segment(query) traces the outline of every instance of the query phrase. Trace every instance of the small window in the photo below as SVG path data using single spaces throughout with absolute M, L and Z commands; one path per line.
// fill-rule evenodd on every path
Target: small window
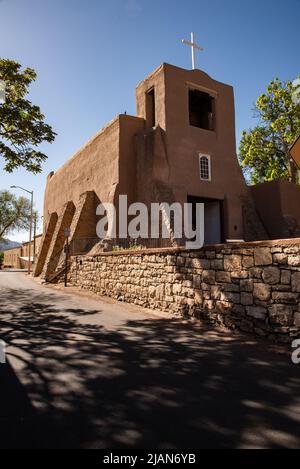
M 199 156 L 200 172 L 200 179 L 203 180 L 207 181 L 211 181 L 211 162 L 210 155 L 201 155 Z
M 214 102 L 214 98 L 207 93 L 197 90 L 189 89 L 189 121 L 191 126 L 197 127 L 206 130 L 214 131 L 215 127 L 215 122 L 214 109 L 215 105 Z
M 146 123 L 148 128 L 155 127 L 156 123 L 156 119 L 155 114 L 156 113 L 155 106 L 155 90 L 153 86 L 146 94 Z

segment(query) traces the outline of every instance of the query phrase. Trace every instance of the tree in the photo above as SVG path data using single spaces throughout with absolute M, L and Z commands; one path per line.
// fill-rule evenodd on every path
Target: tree
M 256 102 L 255 111 L 255 116 L 259 118 L 260 122 L 255 128 L 248 131 L 244 130 L 242 134 L 242 138 L 240 143 L 239 158 L 242 167 L 251 183 L 255 184 L 276 179 L 283 179 L 297 184 L 297 168 L 290 156 L 289 149 L 292 144 L 300 132 L 300 80 L 281 82 L 277 77 L 268 85 L 266 93 L 261 95 Z
M 20 64 L 12 60 L 4 59 L 0 59 L 0 82 L 4 83 L 5 94 L 5 98 L 2 103 L 0 101 L 0 155 L 4 158 L 6 163 L 4 169 L 8 172 L 12 172 L 15 168 L 23 167 L 27 170 L 35 174 L 41 172 L 41 164 L 48 158 L 45 154 L 37 150 L 36 146 L 45 141 L 50 143 L 54 141 L 56 134 L 48 124 L 44 123 L 45 118 L 38 106 L 32 104 L 26 97 L 30 83 L 36 80 L 37 74 L 32 68 L 25 68 L 22 72 Z
M 8 233 L 17 230 L 27 229 L 29 225 L 31 209 L 31 202 L 27 198 L 23 197 L 17 197 L 13 194 L 8 191 L 0 191 L 0 240 L 3 240 Z

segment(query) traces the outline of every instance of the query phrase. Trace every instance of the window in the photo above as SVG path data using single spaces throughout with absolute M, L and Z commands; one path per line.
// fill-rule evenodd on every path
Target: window
M 213 131 L 215 127 L 215 117 L 214 106 L 215 108 L 214 98 L 207 93 L 197 90 L 189 89 L 189 119 L 190 125 L 196 127 L 201 128 L 207 130 Z
M 200 179 L 202 180 L 211 181 L 211 164 L 210 155 L 201 155 L 199 156 L 200 172 Z
M 156 112 L 155 107 L 155 90 L 153 86 L 146 94 L 146 123 L 148 128 L 155 127 L 156 123 L 155 112 Z

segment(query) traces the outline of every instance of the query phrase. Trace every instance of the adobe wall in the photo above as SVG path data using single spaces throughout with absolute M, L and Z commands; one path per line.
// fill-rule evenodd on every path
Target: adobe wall
M 136 91 L 137 101 L 137 117 L 120 115 L 99 132 L 57 171 L 48 176 L 44 202 L 44 230 L 47 227 L 50 215 L 56 213 L 59 218 L 67 202 L 73 202 L 77 209 L 81 194 L 90 191 L 95 191 L 95 207 L 91 209 L 90 217 L 94 218 L 96 206 L 99 202 L 113 202 L 118 209 L 118 195 L 127 194 L 129 204 L 133 202 L 175 202 L 186 203 L 188 196 L 217 199 L 221 201 L 223 212 L 223 224 L 222 235 L 224 239 L 266 239 L 267 235 L 261 227 L 253 205 L 251 210 L 251 195 L 246 186 L 235 152 L 234 100 L 232 87 L 216 81 L 200 70 L 189 71 L 167 64 L 163 64 L 139 84 Z M 216 131 L 209 131 L 189 126 L 188 97 L 188 88 L 194 85 L 213 94 L 216 106 Z M 147 128 L 146 117 L 146 93 L 151 87 L 155 87 L 156 115 L 156 128 Z M 211 154 L 212 170 L 212 181 L 201 181 L 199 174 L 199 152 Z M 94 227 L 86 236 L 95 237 Z
M 263 229 L 253 207 L 251 218 L 258 229 L 251 232 L 245 230 L 244 213 L 248 205 L 252 203 L 251 194 L 248 190 L 236 154 L 235 123 L 234 96 L 232 87 L 214 80 L 205 73 L 199 70 L 185 70 L 168 64 L 164 64 L 137 86 L 137 114 L 141 117 L 146 118 L 146 103 L 145 94 L 151 87 L 155 87 L 156 115 L 156 123 L 160 128 L 152 131 L 148 128 L 148 133 L 139 137 L 138 147 L 144 173 L 151 175 L 152 181 L 159 181 L 163 191 L 169 187 L 172 194 L 171 199 L 182 204 L 187 203 L 187 196 L 215 199 L 223 201 L 224 215 L 224 239 L 243 239 L 247 240 L 266 239 L 266 234 Z M 189 88 L 196 88 L 206 92 L 213 96 L 215 101 L 215 130 L 211 131 L 191 126 L 189 122 L 188 96 Z M 199 153 L 211 155 L 212 175 L 212 181 L 201 181 L 199 177 Z
M 166 119 L 168 131 L 166 137 L 170 166 L 170 185 L 177 188 L 177 199 L 186 201 L 187 195 L 224 200 L 225 239 L 246 239 L 243 227 L 242 201 L 241 197 L 248 197 L 247 188 L 236 154 L 234 96 L 232 87 L 214 80 L 205 73 L 199 70 L 188 71 L 171 66 L 166 66 L 166 106 L 167 112 Z M 209 131 L 189 125 L 188 101 L 188 90 L 194 86 L 209 93 L 215 100 L 215 131 Z M 199 152 L 211 155 L 212 182 L 199 181 Z
M 136 110 L 137 116 L 141 118 L 146 120 L 146 94 L 149 89 L 153 87 L 155 88 L 155 116 L 156 126 L 160 126 L 164 130 L 166 130 L 166 104 L 165 73 L 165 68 L 167 64 L 162 64 L 144 79 L 140 82 L 136 88 Z
M 120 115 L 99 132 L 56 172 L 48 176 L 44 202 L 44 222 L 46 226 L 50 214 L 55 212 L 60 213 L 67 202 L 72 201 L 76 207 L 81 195 L 87 191 L 94 191 L 99 200 L 103 202 L 113 202 L 121 180 L 124 187 L 135 187 L 135 173 L 133 169 L 134 149 L 133 135 L 143 129 L 144 121 L 135 117 Z M 124 133 L 123 128 L 125 126 L 127 138 L 123 137 Z
M 153 251 L 106 253 L 94 256 L 80 256 L 72 258 L 68 281 L 80 288 L 123 301 L 176 314 L 186 314 L 262 336 L 283 343 L 289 343 L 292 337 L 300 336 L 300 238 L 293 242 L 283 241 L 248 243 L 237 245 L 225 245 L 211 246 L 198 251 L 186 251 L 178 249 L 162 249 Z
M 42 235 L 38 235 L 35 239 L 35 245 L 36 255 L 38 255 L 40 248 L 42 239 Z M 27 257 L 29 256 L 29 242 L 25 242 L 27 243 L 23 243 L 22 250 L 22 256 Z M 31 244 L 30 248 L 31 254 L 31 258 L 33 255 L 34 245 L 34 241 L 32 241 Z
M 19 258 L 29 256 L 29 242 L 25 242 L 21 246 L 10 249 L 4 251 L 4 259 L 3 266 L 19 269 L 27 267 L 27 262 Z M 42 235 L 38 235 L 35 239 L 36 251 L 36 255 L 38 255 L 40 248 L 42 237 Z M 33 256 L 34 244 L 34 240 L 31 243 L 31 257 Z
M 270 238 L 271 239 L 299 237 L 300 233 L 300 186 L 283 180 L 277 180 L 270 182 L 263 183 L 251 187 L 251 192 L 255 202 L 256 208 L 264 224 Z
M 22 256 L 22 246 L 14 248 L 4 251 L 4 261 L 3 263 L 4 267 L 10 267 L 18 269 L 22 268 L 20 257 Z

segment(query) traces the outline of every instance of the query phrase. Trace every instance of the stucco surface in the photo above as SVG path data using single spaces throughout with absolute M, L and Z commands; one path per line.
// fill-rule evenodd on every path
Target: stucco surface
M 98 203 L 113 202 L 118 210 L 118 196 L 124 194 L 128 196 L 128 203 L 143 202 L 148 205 L 152 202 L 186 203 L 189 197 L 219 201 L 221 217 L 218 223 L 221 227 L 220 240 L 233 239 L 242 239 L 249 240 L 266 238 L 259 228 L 260 222 L 237 160 L 235 145 L 235 131 L 234 98 L 232 87 L 218 82 L 199 70 L 188 71 L 168 64 L 162 64 L 139 84 L 136 91 L 137 116 L 119 115 L 98 133 L 58 170 L 48 175 L 44 204 L 44 226 L 47 227 L 50 215 L 54 213 L 60 218 L 67 203 L 74 203 L 75 213 L 81 213 L 81 196 L 88 192 L 93 193 L 94 203 L 89 204 L 76 227 L 76 236 L 94 235 L 95 231 L 90 225 L 97 222 L 95 215 Z M 209 94 L 214 100 L 215 130 L 206 130 L 191 126 L 189 120 L 189 89 L 196 89 Z M 209 154 L 211 161 L 211 181 L 200 180 L 199 154 Z M 149 90 L 154 92 L 155 127 L 149 118 Z M 52 243 L 58 243 L 62 249 L 62 243 L 53 238 Z

